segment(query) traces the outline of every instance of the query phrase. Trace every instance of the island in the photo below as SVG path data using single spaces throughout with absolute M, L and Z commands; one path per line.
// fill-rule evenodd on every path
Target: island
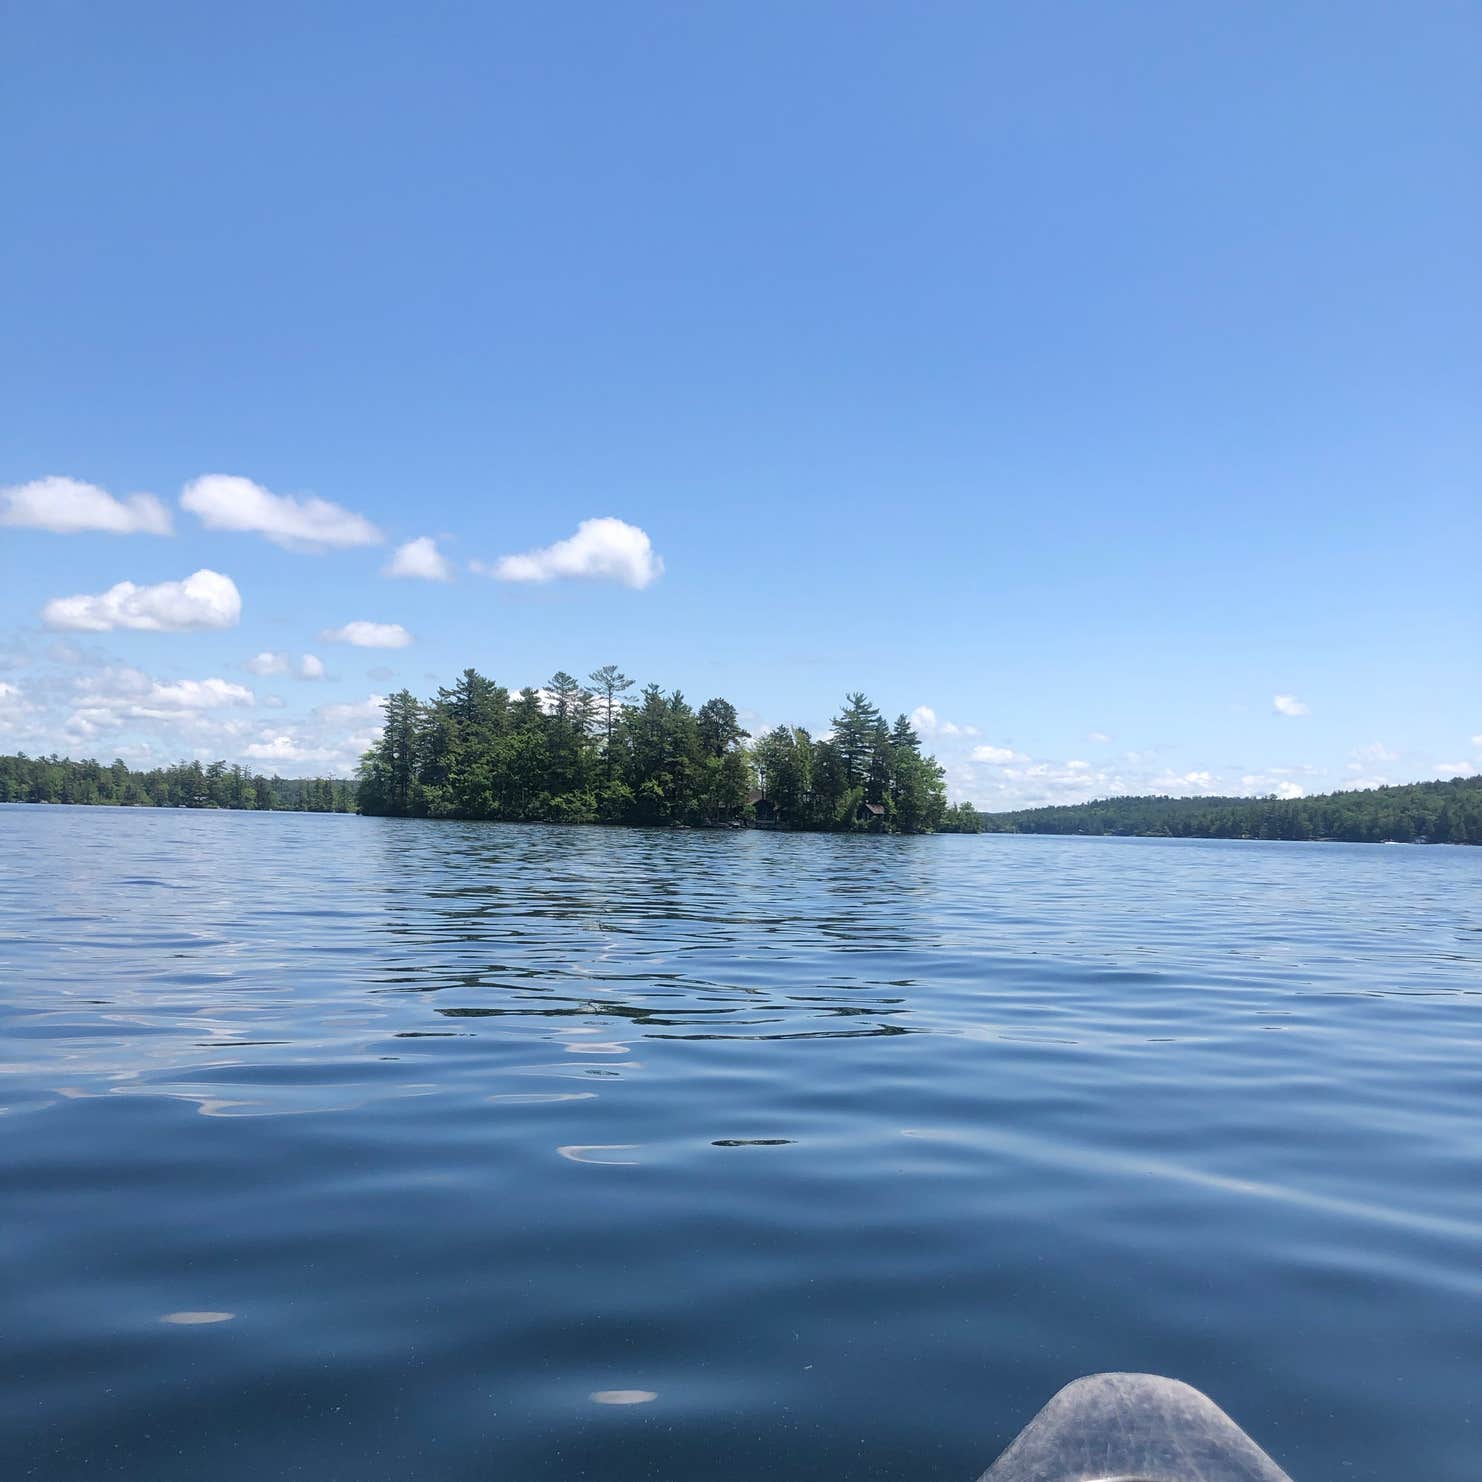
M 357 779 L 267 777 L 225 762 L 185 762 L 146 771 L 59 756 L 0 755 L 0 801 L 348 813 L 384 817 L 887 834 L 1002 833 L 1482 845 L 1482 775 L 1295 798 L 1141 796 L 995 812 L 947 802 L 943 771 L 904 714 L 890 723 L 862 692 L 849 693 L 824 734 L 782 725 L 753 737 L 741 726 L 735 705 L 717 697 L 693 708 L 681 693 L 651 684 L 634 694 L 634 681 L 609 664 L 580 682 L 562 670 L 544 686 L 512 692 L 471 668 L 425 702 L 404 689 L 386 699 L 383 734 L 359 763 Z
M 735 705 L 718 697 L 693 708 L 681 693 L 650 684 L 629 700 L 635 683 L 611 664 L 593 672 L 585 685 L 562 670 L 540 689 L 526 687 L 515 695 L 471 668 L 425 703 L 404 690 L 387 698 L 384 733 L 359 768 L 358 808 L 362 813 L 388 816 L 698 827 L 755 826 L 794 830 L 921 834 L 978 817 L 970 804 L 948 807 L 942 768 L 922 751 L 920 739 L 904 714 L 891 725 L 863 693 L 849 693 L 825 736 L 814 737 L 800 727 L 778 727 L 753 740 L 740 725 Z

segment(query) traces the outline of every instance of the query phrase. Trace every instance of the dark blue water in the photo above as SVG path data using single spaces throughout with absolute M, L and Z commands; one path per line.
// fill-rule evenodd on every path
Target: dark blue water
M 194 1479 L 971 1479 L 1058 1385 L 1108 1367 L 1165 1371 L 1207 1390 L 1301 1481 L 1474 1482 L 1482 1462 L 1482 850 L 1002 837 L 893 839 L 630 832 L 292 816 L 0 807 L 0 1449 L 5 1477 Z

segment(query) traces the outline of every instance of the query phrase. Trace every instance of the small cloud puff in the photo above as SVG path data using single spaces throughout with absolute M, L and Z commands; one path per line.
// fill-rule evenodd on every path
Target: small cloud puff
M 995 765 L 1006 765 L 1027 760 L 1027 758 L 1009 748 L 984 744 L 973 748 L 972 760 Z
M 325 641 L 345 643 L 363 648 L 403 648 L 411 645 L 415 640 L 408 630 L 399 624 L 356 620 L 348 623 L 339 628 L 326 630 L 320 635 Z
M 240 620 L 242 605 L 239 590 L 228 576 L 204 568 L 183 580 L 141 587 L 125 580 L 100 594 L 56 598 L 46 603 L 41 616 L 48 628 L 100 632 L 122 629 L 153 631 L 178 631 L 234 627 Z
M 288 550 L 311 551 L 379 544 L 384 538 L 380 530 L 363 517 L 316 496 L 303 499 L 276 494 L 243 477 L 210 473 L 187 484 L 180 497 L 181 507 L 197 515 L 207 528 L 259 534 Z
M 323 662 L 315 655 L 304 653 L 295 664 L 290 654 L 277 652 L 263 651 L 244 663 L 244 667 L 251 673 L 264 677 L 294 673 L 300 680 L 319 680 L 325 677 L 326 671 Z
M 92 531 L 116 534 L 142 533 L 169 536 L 172 528 L 170 513 L 160 500 L 148 493 L 133 494 L 121 500 L 96 485 L 62 476 L 52 476 L 0 489 L 0 524 L 64 534 Z
M 536 551 L 502 557 L 489 568 L 478 562 L 471 563 L 471 570 L 484 571 L 499 580 L 517 582 L 542 582 L 564 578 L 614 581 L 635 589 L 646 588 L 664 572 L 664 560 L 653 550 L 650 538 L 642 529 L 612 517 L 582 520 L 573 536 Z
M 1292 718 L 1305 716 L 1310 713 L 1309 707 L 1293 695 L 1285 694 L 1278 694 L 1273 697 L 1273 708 L 1275 713 Z
M 454 578 L 452 566 L 439 550 L 434 537 L 423 536 L 400 545 L 381 573 L 389 577 L 449 582 Z
M 923 735 L 935 737 L 974 737 L 980 734 L 979 728 L 971 725 L 962 725 L 940 719 L 932 707 L 921 704 L 911 712 L 909 719 L 913 728 Z

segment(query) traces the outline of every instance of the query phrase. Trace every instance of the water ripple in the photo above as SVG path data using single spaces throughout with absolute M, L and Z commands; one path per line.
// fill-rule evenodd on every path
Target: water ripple
M 1475 1476 L 1482 1329 L 1482 850 L 1022 838 L 864 839 L 448 825 L 351 818 L 0 807 L 0 1248 L 13 1294 L 1 1332 L 0 1447 L 16 1475 L 240 1479 L 518 1476 L 971 1478 L 1055 1387 L 1094 1368 L 1171 1371 L 1212 1392 L 1301 1479 Z

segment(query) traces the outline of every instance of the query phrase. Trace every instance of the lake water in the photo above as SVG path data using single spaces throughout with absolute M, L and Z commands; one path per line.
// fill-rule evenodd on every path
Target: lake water
M 949 1479 L 970 1482 L 1055 1388 L 1083 1373 L 1119 1367 L 1169 1373 L 1205 1389 L 1300 1481 L 1473 1482 L 1482 1472 L 1482 849 L 1002 837 L 895 839 L 613 831 L 301 816 L 0 807 L 0 1449 L 6 1478 L 269 1479 Z

